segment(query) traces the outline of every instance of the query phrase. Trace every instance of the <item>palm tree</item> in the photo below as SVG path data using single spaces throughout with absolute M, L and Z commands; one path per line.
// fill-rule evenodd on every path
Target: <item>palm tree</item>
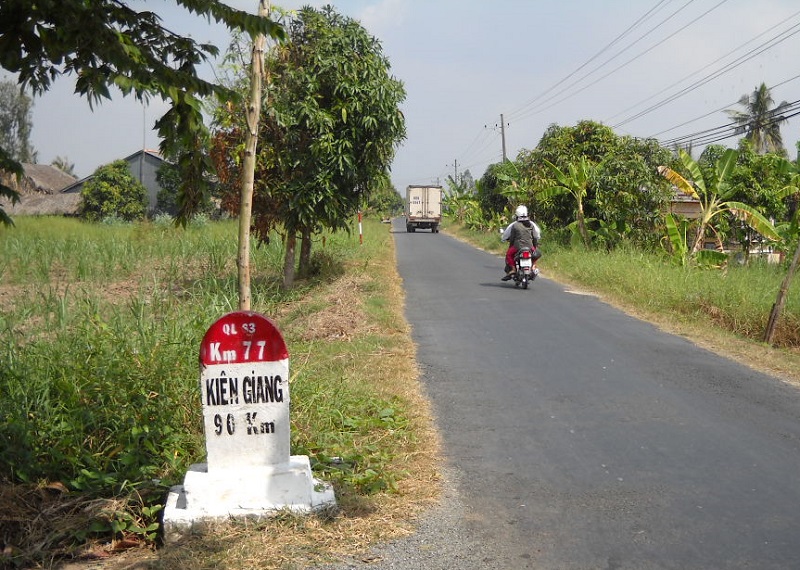
M 779 126 L 788 119 L 781 114 L 789 105 L 785 100 L 776 107 L 772 108 L 774 103 L 770 89 L 763 83 L 750 94 L 742 96 L 738 102 L 745 110 L 730 109 L 725 111 L 736 124 L 735 134 L 745 134 L 745 138 L 751 141 L 756 152 L 762 154 L 769 152 L 782 154 L 784 150 Z
M 52 166 L 72 176 L 75 176 L 74 163 L 71 163 L 67 157 L 58 156 L 51 162 L 51 166 Z

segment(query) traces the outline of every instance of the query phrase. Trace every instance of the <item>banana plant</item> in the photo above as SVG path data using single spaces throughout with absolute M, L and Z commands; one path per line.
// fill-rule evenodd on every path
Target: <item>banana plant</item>
M 568 163 L 567 172 L 562 171 L 559 167 L 547 160 L 545 162 L 552 172 L 558 183 L 545 189 L 540 193 L 540 197 L 544 199 L 566 193 L 570 194 L 576 200 L 576 223 L 578 231 L 584 246 L 590 246 L 590 238 L 585 217 L 583 203 L 588 191 L 588 186 L 594 178 L 598 169 L 598 165 L 581 156 L 577 163 Z
M 727 149 L 720 158 L 708 179 L 705 179 L 698 163 L 684 150 L 679 151 L 680 160 L 691 176 L 691 182 L 667 166 L 659 166 L 657 171 L 683 193 L 698 200 L 701 206 L 698 226 L 693 246 L 690 251 L 690 256 L 695 256 L 702 247 L 706 234 L 710 231 L 716 235 L 718 242 L 721 242 L 715 223 L 721 214 L 728 213 L 751 227 L 766 238 L 775 241 L 780 241 L 780 237 L 772 224 L 756 209 L 744 203 L 728 200 L 734 190 L 727 184 L 727 179 L 733 171 L 739 153 L 733 149 Z
M 509 205 L 512 209 L 516 206 L 527 202 L 532 193 L 529 190 L 530 185 L 529 181 L 525 178 L 517 165 L 513 162 L 508 161 L 503 163 L 502 167 L 496 174 L 497 179 L 505 183 L 499 191 L 507 200 Z M 531 210 L 536 210 L 531 203 Z
M 688 249 L 686 237 L 686 233 L 687 225 L 685 220 L 679 223 L 670 212 L 665 217 L 667 235 L 665 239 L 668 245 L 665 247 L 674 262 L 682 266 L 686 265 L 688 254 Z
M 459 223 L 464 223 L 465 219 L 470 216 L 473 212 L 481 210 L 479 204 L 474 195 L 466 191 L 461 190 L 457 190 L 450 193 L 443 198 L 443 205 L 447 213 Z
M 776 229 L 783 239 L 782 245 L 784 249 L 790 246 L 795 239 L 800 236 L 800 206 L 794 209 L 794 215 L 788 220 L 780 224 L 776 224 Z M 777 195 L 780 199 L 787 198 L 794 195 L 800 198 L 800 172 L 794 172 L 791 176 L 790 182 L 779 191 Z M 784 158 L 785 166 L 789 171 L 798 168 Z

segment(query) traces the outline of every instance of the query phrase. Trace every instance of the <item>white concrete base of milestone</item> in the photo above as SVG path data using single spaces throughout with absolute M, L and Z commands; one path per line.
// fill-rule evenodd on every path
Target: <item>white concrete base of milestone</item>
M 187 472 L 183 484 L 174 487 L 170 490 L 164 510 L 163 521 L 164 539 L 167 543 L 179 540 L 195 531 L 201 531 L 210 523 L 239 518 L 266 518 L 286 510 L 298 513 L 310 513 L 336 504 L 334 492 L 331 486 L 313 478 L 308 455 L 289 456 L 289 462 L 275 465 L 239 467 L 232 469 L 217 469 L 210 472 L 206 463 L 192 465 Z

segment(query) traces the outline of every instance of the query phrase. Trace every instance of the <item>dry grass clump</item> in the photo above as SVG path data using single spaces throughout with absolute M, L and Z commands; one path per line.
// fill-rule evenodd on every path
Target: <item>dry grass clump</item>
M 355 336 L 374 331 L 375 327 L 370 325 L 363 308 L 363 298 L 364 286 L 368 279 L 368 275 L 352 275 L 348 274 L 338 279 L 327 287 L 320 299 L 305 298 L 293 310 L 301 315 L 293 320 L 286 330 L 286 335 L 293 335 L 303 342 L 322 340 L 350 340 Z
M 21 551 L 40 552 L 53 559 L 80 559 L 94 564 L 130 549 L 140 549 L 139 555 L 148 553 L 152 550 L 143 546 L 145 542 L 135 537 L 126 538 L 107 543 L 89 540 L 79 546 L 71 546 L 72 538 L 81 533 L 87 533 L 93 521 L 108 520 L 116 513 L 126 510 L 123 499 L 90 499 L 81 495 L 71 495 L 61 483 L 0 486 L 0 540 L 4 546 L 0 562 L 0 567 L 4 567 L 2 563 L 4 557 L 10 558 Z M 24 542 L 15 545 L 11 539 L 12 536 L 24 536 Z

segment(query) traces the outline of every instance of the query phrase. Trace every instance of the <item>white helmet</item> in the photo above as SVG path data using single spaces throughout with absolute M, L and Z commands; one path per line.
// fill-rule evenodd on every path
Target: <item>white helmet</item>
M 527 219 L 528 217 L 528 211 L 526 206 L 522 205 L 521 205 L 516 208 L 515 214 L 517 219 Z

